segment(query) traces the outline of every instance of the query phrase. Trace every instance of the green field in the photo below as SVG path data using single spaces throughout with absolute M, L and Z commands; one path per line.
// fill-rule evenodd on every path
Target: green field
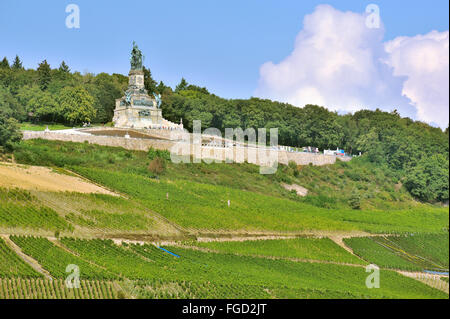
M 249 241 L 211 242 L 199 242 L 191 243 L 196 246 L 230 254 L 261 256 L 312 260 L 354 264 L 366 264 L 364 261 L 351 254 L 328 238 L 296 238 L 294 239 L 264 240 Z
M 413 234 L 415 235 L 398 236 L 354 238 L 344 239 L 344 242 L 353 249 L 354 253 L 367 261 L 375 264 L 381 267 L 397 269 L 412 270 L 421 270 L 425 269 L 438 270 L 448 270 L 449 250 L 449 238 L 448 234 Z
M 61 130 L 74 128 L 61 124 L 36 124 L 24 122 L 20 124 L 20 128 L 21 130 L 38 131 L 43 131 L 48 127 L 49 130 Z

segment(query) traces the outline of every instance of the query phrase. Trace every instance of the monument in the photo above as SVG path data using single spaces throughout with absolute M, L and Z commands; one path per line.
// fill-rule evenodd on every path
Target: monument
M 131 67 L 129 74 L 129 81 L 128 88 L 122 98 L 116 100 L 116 104 L 114 112 L 113 122 L 115 127 L 125 128 L 146 129 L 183 129 L 182 123 L 178 124 L 165 120 L 162 116 L 162 112 L 161 105 L 162 103 L 160 94 L 153 93 L 153 97 L 150 96 L 145 88 L 144 83 L 143 58 L 142 52 L 138 47 L 134 41 L 130 59 Z

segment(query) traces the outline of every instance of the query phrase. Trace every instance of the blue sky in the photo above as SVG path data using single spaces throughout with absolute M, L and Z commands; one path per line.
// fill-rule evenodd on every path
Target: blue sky
M 34 67 L 45 58 L 55 68 L 64 59 L 72 70 L 97 73 L 102 72 L 127 74 L 129 67 L 128 59 L 133 39 L 137 42 L 146 57 L 145 64 L 151 68 L 154 78 L 174 87 L 183 76 L 191 83 L 206 87 L 215 94 L 229 98 L 247 98 L 254 95 L 258 87 L 261 66 L 267 61 L 280 62 L 290 54 L 294 48 L 295 38 L 302 28 L 304 16 L 313 12 L 322 1 L 279 1 L 244 0 L 148 1 L 129 0 L 125 1 L 82 0 L 60 1 L 0 0 L 0 56 L 7 56 L 11 61 L 16 53 L 21 57 L 26 67 Z M 338 10 L 363 13 L 368 3 L 378 4 L 385 29 L 384 42 L 400 36 L 413 36 L 427 33 L 433 30 L 444 31 L 449 29 L 449 5 L 447 0 L 417 1 L 365 1 L 342 0 L 325 2 Z M 72 2 L 80 7 L 81 29 L 67 29 L 65 25 L 65 6 Z

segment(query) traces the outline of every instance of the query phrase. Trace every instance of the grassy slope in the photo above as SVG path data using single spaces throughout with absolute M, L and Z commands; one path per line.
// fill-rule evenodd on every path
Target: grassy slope
M 448 225 L 448 209 L 419 204 L 413 200 L 400 188 L 396 193 L 393 179 L 384 175 L 382 170 L 360 161 L 353 164 L 342 163 L 321 167 L 305 166 L 297 173 L 292 167 L 282 166 L 275 175 L 265 176 L 258 174 L 258 166 L 247 164 L 205 164 L 177 165 L 169 163 L 168 168 L 158 179 L 153 179 L 147 168 L 149 161 L 146 153 L 89 144 L 34 140 L 23 142 L 15 154 L 17 160 L 23 163 L 67 167 L 93 180 L 129 195 L 135 200 L 184 227 L 200 230 L 280 231 L 287 232 L 316 229 L 329 230 L 361 230 L 375 232 L 438 232 Z M 344 194 L 356 187 L 367 190 L 367 195 L 363 199 L 363 207 L 371 208 L 360 211 L 348 208 Z M 310 188 L 312 195 L 302 199 L 282 188 L 279 182 L 294 182 Z M 231 207 L 227 207 L 227 200 L 231 200 Z

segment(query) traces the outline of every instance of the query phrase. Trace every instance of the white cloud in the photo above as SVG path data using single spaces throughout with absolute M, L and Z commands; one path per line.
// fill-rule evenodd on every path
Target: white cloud
M 297 36 L 293 52 L 280 63 L 267 62 L 261 66 L 259 84 L 255 94 L 262 97 L 288 102 L 301 107 L 308 103 L 322 105 L 334 110 L 353 112 L 362 108 L 373 109 L 377 107 L 387 111 L 398 110 L 402 115 L 434 122 L 441 124 L 436 118 L 424 117 L 424 113 L 429 114 L 424 101 L 429 100 L 424 89 L 417 93 L 418 83 L 424 80 L 424 73 L 431 78 L 437 73 L 431 70 L 442 68 L 442 56 L 446 52 L 432 53 L 426 51 L 413 58 L 414 43 L 442 39 L 435 46 L 440 48 L 445 41 L 439 33 L 434 36 L 425 35 L 426 39 L 406 38 L 396 39 L 386 44 L 383 43 L 384 25 L 377 29 L 369 28 L 365 25 L 366 15 L 352 12 L 342 12 L 328 5 L 319 5 L 312 14 L 305 16 L 303 28 Z M 433 98 L 439 99 L 443 89 L 447 97 L 447 115 L 448 113 L 448 31 L 447 34 L 447 56 L 446 60 L 447 88 L 432 86 L 436 93 Z M 411 63 L 420 63 L 412 68 L 401 55 L 412 55 Z M 427 57 L 434 54 L 439 62 L 429 62 Z M 431 44 L 428 51 L 434 52 Z M 438 75 L 441 82 L 444 75 Z
M 405 96 L 409 97 L 417 109 L 418 119 L 428 122 L 433 122 L 442 127 L 448 126 L 449 110 L 449 31 L 443 32 L 433 31 L 425 35 L 418 35 L 414 37 L 398 37 L 393 40 L 386 43 L 385 46 L 386 50 L 389 54 L 388 64 L 394 68 L 394 75 L 408 76 L 404 83 L 402 92 Z

